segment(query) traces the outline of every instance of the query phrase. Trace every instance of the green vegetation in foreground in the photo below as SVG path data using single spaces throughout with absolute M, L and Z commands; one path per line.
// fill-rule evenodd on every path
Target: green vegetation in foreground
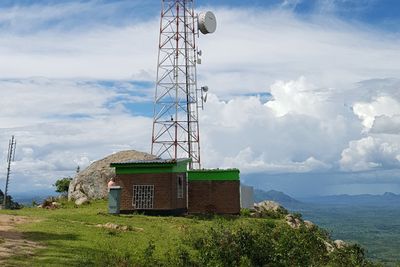
M 106 214 L 107 202 L 99 201 L 79 208 L 70 203 L 63 203 L 63 208 L 54 210 L 27 208 L 16 211 L 1 211 L 1 213 L 32 217 L 41 221 L 18 226 L 28 239 L 41 242 L 46 245 L 46 248 L 38 250 L 34 257 L 15 257 L 6 262 L 12 266 L 347 266 L 374 266 L 365 260 L 363 250 L 357 245 L 352 245 L 328 254 L 323 241 L 328 238 L 326 232 L 316 227 L 309 229 L 305 227 L 295 230 L 291 228 L 280 218 L 258 219 L 242 217 L 238 218 L 229 218 L 215 217 L 211 218 L 153 217 L 140 215 L 114 216 Z M 96 226 L 110 222 L 128 227 L 131 231 L 120 231 Z

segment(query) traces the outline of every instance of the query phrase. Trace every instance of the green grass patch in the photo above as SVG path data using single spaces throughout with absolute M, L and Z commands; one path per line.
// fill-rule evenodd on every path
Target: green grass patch
M 14 257 L 7 262 L 12 266 L 201 266 L 262 266 L 269 262 L 271 266 L 306 266 L 310 264 L 317 266 L 323 266 L 336 260 L 357 259 L 353 261 L 344 261 L 349 266 L 368 266 L 359 264 L 365 262 L 361 251 L 342 251 L 340 257 L 332 258 L 326 253 L 323 241 L 327 237 L 325 232 L 319 229 L 307 229 L 303 227 L 297 230 L 291 229 L 284 220 L 275 218 L 259 219 L 244 217 L 156 217 L 135 214 L 115 216 L 107 214 L 107 203 L 103 201 L 96 201 L 78 208 L 73 203 L 63 202 L 60 209 L 50 210 L 35 208 L 26 208 L 16 211 L 0 211 L 2 213 L 31 217 L 36 220 L 34 223 L 19 225 L 18 229 L 24 233 L 27 239 L 39 242 L 46 246 L 31 257 Z M 98 226 L 111 223 L 121 226 L 126 230 L 111 229 Z
M 10 263 L 20 266 L 88 266 L 99 263 L 95 259 L 103 260 L 108 257 L 112 259 L 119 258 L 125 258 L 135 262 L 142 262 L 147 248 L 147 256 L 149 256 L 149 245 L 153 244 L 152 257 L 164 262 L 169 251 L 181 245 L 181 239 L 190 231 L 207 227 L 213 219 L 203 219 L 176 217 L 153 217 L 141 215 L 124 215 L 116 216 L 107 214 L 107 203 L 103 201 L 98 201 L 79 207 L 65 201 L 62 208 L 53 210 L 34 208 L 26 208 L 15 211 L 0 211 L 7 214 L 31 217 L 40 221 L 28 224 L 20 225 L 18 227 L 28 239 L 43 243 L 47 247 L 37 251 L 36 256 L 32 258 L 13 258 Z M 131 231 L 122 231 L 98 227 L 98 224 L 112 223 L 128 227 Z

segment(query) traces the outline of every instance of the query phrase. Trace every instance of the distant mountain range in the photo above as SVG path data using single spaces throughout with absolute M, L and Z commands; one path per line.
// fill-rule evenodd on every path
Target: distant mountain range
M 54 190 L 50 189 L 47 189 L 43 190 L 33 190 L 28 192 L 22 193 L 21 192 L 13 193 L 11 191 L 14 201 L 18 202 L 19 204 L 28 205 L 32 204 L 32 201 L 35 201 L 36 203 L 40 203 L 45 199 L 50 196 L 57 196 L 57 194 Z
M 296 199 L 282 192 L 274 190 L 266 191 L 258 189 L 254 189 L 254 196 L 255 202 L 260 202 L 266 200 L 271 200 L 279 203 L 285 207 L 290 209 L 305 208 L 309 206 L 322 205 L 338 205 L 361 206 L 400 206 L 400 195 L 388 192 L 381 195 L 362 194 L 360 195 L 346 195 L 348 194 L 325 196 L 319 196 L 302 198 Z
M 301 201 L 305 203 L 309 203 L 325 205 L 340 205 L 375 206 L 392 206 L 396 205 L 400 207 L 400 195 L 388 192 L 381 195 L 362 194 L 360 195 L 347 195 L 347 194 L 327 196 L 319 196 L 315 197 L 301 198 Z
M 256 203 L 266 200 L 271 200 L 277 202 L 285 207 L 290 208 L 294 206 L 297 206 L 303 203 L 297 200 L 282 192 L 274 190 L 266 191 L 261 190 L 259 189 L 255 189 L 254 192 L 254 199 Z

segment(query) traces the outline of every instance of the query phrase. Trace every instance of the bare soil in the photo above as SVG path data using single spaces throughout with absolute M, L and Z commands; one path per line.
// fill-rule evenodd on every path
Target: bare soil
M 39 244 L 25 239 L 23 233 L 19 232 L 14 228 L 19 224 L 30 223 L 35 221 L 29 218 L 18 216 L 0 214 L 0 265 L 4 263 L 7 258 L 17 255 L 21 255 L 32 256 L 34 251 L 39 248 L 43 247 Z

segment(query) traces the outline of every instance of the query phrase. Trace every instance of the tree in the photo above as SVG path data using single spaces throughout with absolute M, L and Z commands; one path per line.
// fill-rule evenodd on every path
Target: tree
M 69 186 L 72 179 L 71 177 L 64 177 L 66 178 L 62 178 L 58 180 L 57 180 L 53 186 L 57 187 L 56 188 L 56 192 L 60 193 L 64 195 L 66 195 L 68 192 Z
M 20 209 L 21 207 L 22 206 L 18 203 L 13 201 L 12 197 L 9 195 L 7 195 L 7 207 L 5 208 L 10 209 Z M 4 201 L 4 194 L 0 189 L 0 206 L 3 205 Z

